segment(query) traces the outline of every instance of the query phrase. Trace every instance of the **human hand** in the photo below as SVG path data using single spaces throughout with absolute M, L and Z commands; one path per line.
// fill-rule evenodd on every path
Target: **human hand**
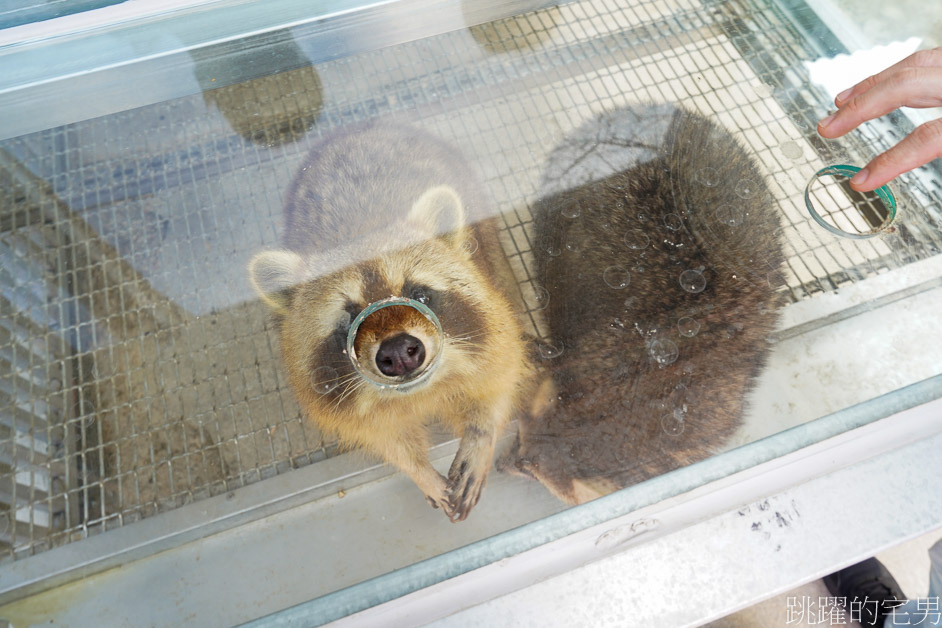
M 917 52 L 896 64 L 862 81 L 838 95 L 835 100 L 838 111 L 817 123 L 820 136 L 830 139 L 842 136 L 866 121 L 886 114 L 902 106 L 921 108 L 942 106 L 942 48 Z M 875 158 L 849 181 L 852 188 L 861 192 L 873 190 L 901 174 L 942 156 L 942 118 L 921 125 L 900 142 Z

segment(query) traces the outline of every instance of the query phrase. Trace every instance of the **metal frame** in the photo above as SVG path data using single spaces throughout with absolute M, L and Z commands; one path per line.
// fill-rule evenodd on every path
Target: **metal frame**
M 127 3 L 0 32 L 0 108 L 4 113 L 0 128 L 0 140 L 200 92 L 196 82 L 184 78 L 190 65 L 189 51 L 220 44 L 262 47 L 285 28 L 300 30 L 321 52 L 309 61 L 316 63 L 410 41 L 533 10 L 550 3 L 545 0 L 480 1 L 463 14 L 458 0 L 395 0 L 346 2 L 342 0 L 269 0 L 263 3 L 244 0 L 177 0 L 154 9 L 148 3 Z M 60 107 L 63 93 L 82 107 Z M 369 38 L 351 36 L 365 31 Z M 269 71 L 283 71 L 284 67 L 271 67 Z M 147 75 L 145 83 L 137 79 Z

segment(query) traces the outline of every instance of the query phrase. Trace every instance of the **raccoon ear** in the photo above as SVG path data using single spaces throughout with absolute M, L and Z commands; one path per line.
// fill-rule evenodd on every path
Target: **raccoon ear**
M 253 285 L 263 300 L 276 311 L 286 308 L 289 302 L 288 291 L 303 280 L 304 274 L 304 263 L 301 256 L 289 251 L 264 251 L 254 256 L 249 263 L 249 275 Z
M 462 246 L 467 236 L 467 231 L 465 225 L 465 212 L 460 196 L 454 188 L 448 185 L 440 185 L 428 189 L 416 200 L 408 214 L 408 220 L 416 224 L 430 235 L 436 236 L 440 235 L 456 248 Z

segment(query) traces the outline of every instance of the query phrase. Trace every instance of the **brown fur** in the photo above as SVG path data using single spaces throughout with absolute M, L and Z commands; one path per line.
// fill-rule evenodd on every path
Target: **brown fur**
M 497 433 L 513 412 L 529 372 L 521 331 L 504 278 L 509 274 L 498 240 L 495 218 L 469 168 L 453 148 L 421 131 L 405 127 L 376 125 L 329 137 L 312 150 L 290 189 L 285 210 L 284 250 L 258 254 L 250 264 L 250 275 L 262 296 L 274 309 L 286 372 L 306 415 L 324 430 L 337 434 L 343 443 L 364 448 L 407 473 L 435 507 L 441 507 L 454 522 L 464 519 L 477 502 L 491 464 Z M 424 298 L 443 324 L 444 342 L 425 350 L 440 353 L 438 365 L 427 382 L 409 391 L 383 390 L 358 376 L 343 348 L 352 318 L 370 303 L 392 296 Z M 355 349 L 360 360 L 395 331 L 429 332 L 427 322 L 411 308 L 391 305 L 366 317 L 358 332 Z M 462 438 L 446 480 L 428 462 L 428 422 L 438 418 Z
M 498 466 L 537 478 L 562 500 L 577 504 L 704 458 L 717 450 L 740 424 L 745 396 L 766 357 L 768 333 L 774 328 L 780 296 L 776 292 L 782 258 L 778 216 L 759 170 L 744 149 L 726 132 L 701 116 L 678 109 L 672 112 L 662 144 L 648 161 L 543 198 L 535 208 L 535 247 L 537 278 L 550 294 L 547 312 L 553 343 L 562 344 L 563 354 L 544 363 L 552 374 L 535 397 L 529 417 L 521 418 L 517 443 Z M 604 271 L 614 265 L 630 271 L 629 285 L 616 289 L 605 282 Z M 682 288 L 680 274 L 687 270 L 701 271 L 706 286 L 696 294 Z M 637 109 L 606 114 L 591 123 L 597 129 L 611 128 L 612 117 L 636 115 Z M 693 337 L 680 333 L 679 320 L 695 319 L 701 327 Z M 697 179 L 704 167 L 713 167 L 716 186 L 707 187 Z M 742 180 L 751 183 L 752 197 L 743 199 L 735 191 Z M 647 237 L 649 245 L 633 250 L 625 243 Z M 731 207 L 740 220 L 734 226 L 724 223 Z M 584 135 L 604 137 L 603 130 Z M 629 147 L 631 137 L 617 140 Z

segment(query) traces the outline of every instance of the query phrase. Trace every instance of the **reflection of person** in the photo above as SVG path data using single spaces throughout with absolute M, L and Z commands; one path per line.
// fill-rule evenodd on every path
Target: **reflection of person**
M 839 599 L 846 600 L 851 619 L 857 621 L 864 626 L 879 626 L 883 628 L 893 628 L 899 626 L 920 626 L 924 628 L 942 628 L 942 540 L 938 540 L 929 550 L 930 566 L 928 597 L 906 600 L 894 578 L 881 563 L 873 557 L 825 577 L 824 582 L 830 592 Z
M 896 64 L 862 81 L 838 95 L 835 100 L 838 111 L 818 122 L 818 132 L 825 138 L 835 138 L 844 135 L 866 121 L 886 114 L 902 106 L 921 108 L 942 106 L 942 48 L 917 52 Z M 903 173 L 923 165 L 934 159 L 942 156 L 942 118 L 922 124 L 896 145 L 875 158 L 851 179 L 851 187 L 859 191 L 870 191 Z

